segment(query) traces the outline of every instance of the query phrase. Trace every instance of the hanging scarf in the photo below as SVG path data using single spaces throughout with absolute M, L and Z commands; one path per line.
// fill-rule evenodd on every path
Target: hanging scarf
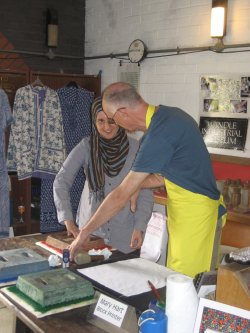
M 96 199 L 100 201 L 103 200 L 104 196 L 105 174 L 111 177 L 116 177 L 124 166 L 129 149 L 129 144 L 127 136 L 125 130 L 120 127 L 116 135 L 113 139 L 105 139 L 99 135 L 96 125 L 96 118 L 98 113 L 103 110 L 101 97 L 99 97 L 94 100 L 92 107 L 92 132 L 90 140 L 90 159 L 86 177 L 87 177 L 89 185 L 90 191 L 96 193 Z

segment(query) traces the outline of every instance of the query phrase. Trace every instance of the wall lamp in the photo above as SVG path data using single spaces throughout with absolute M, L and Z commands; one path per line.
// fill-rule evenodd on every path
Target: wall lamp
M 48 9 L 47 12 L 46 18 L 47 28 L 47 43 L 48 47 L 57 47 L 58 45 L 58 15 L 56 10 L 52 9 Z
M 49 48 L 47 55 L 49 59 L 53 59 L 55 56 L 54 52 L 53 52 L 52 48 L 56 48 L 58 45 L 58 15 L 56 10 L 54 9 L 48 9 L 46 15 L 46 20 L 47 40 L 47 45 Z
M 223 38 L 226 34 L 227 13 L 227 10 L 228 0 L 212 0 L 211 21 L 211 25 L 210 36 L 213 38 L 217 38 L 217 42 L 214 48 L 216 52 L 220 52 L 224 50 Z

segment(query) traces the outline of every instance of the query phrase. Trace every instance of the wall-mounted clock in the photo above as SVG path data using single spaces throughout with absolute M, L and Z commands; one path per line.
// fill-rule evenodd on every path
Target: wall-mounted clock
M 129 60 L 133 63 L 137 63 L 141 62 L 146 56 L 147 52 L 146 44 L 145 46 L 144 42 L 139 39 L 135 39 L 130 45 L 128 50 L 128 54 Z

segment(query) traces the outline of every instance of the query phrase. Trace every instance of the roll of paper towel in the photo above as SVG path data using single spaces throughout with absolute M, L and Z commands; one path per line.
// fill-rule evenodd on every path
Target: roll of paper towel
M 198 306 L 198 296 L 193 283 L 193 279 L 187 276 L 180 274 L 174 274 L 167 277 L 166 300 L 166 314 L 168 318 L 168 333 L 193 333 Z

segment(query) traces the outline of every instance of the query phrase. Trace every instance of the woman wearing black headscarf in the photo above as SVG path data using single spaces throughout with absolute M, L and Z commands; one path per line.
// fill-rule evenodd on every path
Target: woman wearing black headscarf
M 54 182 L 54 199 L 57 210 L 58 221 L 66 226 L 69 235 L 77 236 L 81 227 L 87 223 L 102 201 L 112 190 L 120 184 L 130 170 L 139 145 L 138 141 L 126 135 L 125 130 L 118 126 L 112 119 L 108 119 L 103 111 L 102 106 L 101 98 L 99 97 L 94 100 L 92 107 L 92 132 L 91 136 L 82 140 L 71 152 L 65 161 Z M 136 212 L 132 214 L 129 204 L 122 209 L 117 215 L 95 232 L 95 234 L 103 238 L 107 244 L 111 245 L 124 253 L 128 253 L 141 247 L 147 224 L 151 216 L 153 205 L 153 198 L 150 190 L 142 190 L 139 195 L 137 202 Z M 70 190 L 75 178 L 82 166 L 86 175 L 86 179 L 79 206 L 75 224 L 73 217 L 70 201 Z

